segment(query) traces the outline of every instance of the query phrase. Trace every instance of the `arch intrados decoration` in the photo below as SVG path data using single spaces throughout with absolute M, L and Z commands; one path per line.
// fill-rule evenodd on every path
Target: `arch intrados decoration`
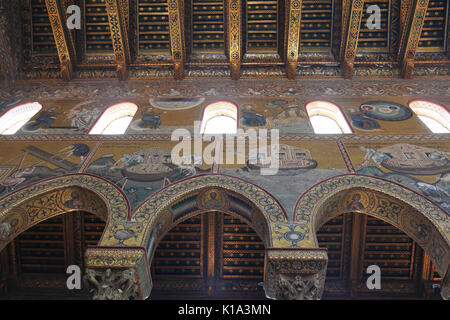
M 449 264 L 450 254 L 449 246 L 450 242 L 450 231 L 448 227 L 449 219 L 449 214 L 441 208 L 422 196 L 407 188 L 386 180 L 362 175 L 350 174 L 331 178 L 320 183 L 303 194 L 296 204 L 294 218 L 297 222 L 309 226 L 310 229 L 305 232 L 308 238 L 312 240 L 315 246 L 318 246 L 316 234 L 321 225 L 334 216 L 349 212 L 355 212 L 370 215 L 394 225 L 416 241 L 430 257 L 441 275 L 444 276 Z M 384 212 L 393 214 L 397 220 L 383 215 L 382 206 L 378 203 L 379 199 L 387 199 L 384 201 L 391 201 Z M 351 197 L 359 192 L 361 198 L 364 191 L 373 198 L 363 200 Z M 351 201 L 355 203 L 351 207 L 342 208 Z M 403 205 L 403 209 L 391 207 Z M 366 207 L 362 202 L 371 202 Z
M 92 191 L 76 186 L 69 186 L 56 189 L 29 199 L 11 209 L 3 220 L 0 220 L 0 250 L 22 233 L 35 226 L 47 220 L 58 216 L 82 211 L 93 214 L 106 222 L 108 218 L 108 211 L 106 205 L 100 197 Z
M 0 199 L 0 225 L 6 221 L 21 210 L 22 207 L 49 194 L 57 192 L 74 191 L 86 192 L 86 195 L 92 197 L 104 205 L 107 224 L 104 235 L 107 227 L 117 220 L 126 220 L 129 216 L 129 204 L 121 190 L 111 183 L 101 178 L 86 174 L 73 174 L 49 179 L 38 182 L 9 194 Z M 57 215 L 75 211 L 86 211 L 95 214 L 99 214 L 86 209 L 87 205 L 83 208 L 70 208 L 59 203 L 59 214 L 44 215 L 34 223 L 30 224 L 23 230 L 21 230 L 19 234 L 34 225 L 47 219 Z M 10 237 L 8 236 L 5 240 L 10 241 Z M 3 225 L 3 228 L 8 228 L 8 226 Z
M 267 233 L 271 235 L 272 225 L 276 223 L 288 223 L 287 215 L 282 207 L 279 203 L 271 194 L 257 186 L 241 179 L 226 175 L 218 174 L 207 174 L 185 179 L 172 184 L 154 194 L 136 209 L 132 215 L 131 221 L 139 222 L 145 225 L 143 233 L 138 239 L 137 245 L 145 248 L 149 248 L 150 239 L 152 231 L 157 225 L 158 221 L 163 218 L 169 207 L 181 199 L 190 194 L 204 190 L 211 187 L 216 189 L 239 194 L 250 202 L 261 212 L 266 224 L 268 228 Z M 273 244 L 270 240 L 269 245 Z

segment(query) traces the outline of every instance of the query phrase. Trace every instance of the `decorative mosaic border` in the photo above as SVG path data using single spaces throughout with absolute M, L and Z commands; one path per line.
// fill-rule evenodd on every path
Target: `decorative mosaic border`
M 91 99 L 100 98 L 110 99 L 121 98 L 146 98 L 154 96 L 170 96 L 170 88 L 176 88 L 180 96 L 189 97 L 207 95 L 217 97 L 251 97 L 255 96 L 268 97 L 363 97 L 397 97 L 402 96 L 429 97 L 433 96 L 442 98 L 450 96 L 450 88 L 448 84 L 448 78 L 442 79 L 431 79 L 427 81 L 427 85 L 423 86 L 423 80 L 380 80 L 375 82 L 371 80 L 360 80 L 344 81 L 340 79 L 318 80 L 306 79 L 294 81 L 282 80 L 242 80 L 238 82 L 224 79 L 218 80 L 191 80 L 187 79 L 182 83 L 171 80 L 162 81 L 158 80 L 150 81 L 128 81 L 119 84 L 115 81 L 58 83 L 54 82 L 23 82 L 8 90 L 0 92 L 0 100 L 8 101 L 18 97 L 25 99 L 42 99 L 87 98 Z
M 120 141 L 126 142 L 131 141 L 171 141 L 171 134 L 135 134 L 113 135 L 90 135 L 54 134 L 34 134 L 30 135 L 20 134 L 16 135 L 0 135 L 0 142 L 3 141 L 95 141 L 99 142 Z M 342 135 L 343 134 L 336 135 L 298 134 L 280 134 L 280 141 L 356 141 L 379 142 L 384 141 L 388 142 L 405 141 L 448 141 L 450 138 L 450 134 L 396 135 L 358 135 L 354 134 Z
M 12 208 L 17 207 L 21 204 L 36 197 L 57 189 L 75 186 L 89 190 L 95 193 L 104 201 L 109 213 L 108 220 L 108 225 L 111 221 L 122 220 L 127 220 L 129 211 L 129 204 L 124 194 L 113 184 L 101 178 L 86 174 L 73 174 L 42 181 L 19 190 L 0 199 L 0 218 L 2 221 Z

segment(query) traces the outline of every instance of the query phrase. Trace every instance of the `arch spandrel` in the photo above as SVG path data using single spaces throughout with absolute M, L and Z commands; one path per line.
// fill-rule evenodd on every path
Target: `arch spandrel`
M 450 252 L 449 248 L 450 240 L 449 224 L 450 220 L 448 213 L 441 208 L 422 196 L 408 189 L 388 181 L 372 177 L 356 175 L 346 175 L 332 178 L 321 183 L 312 188 L 300 198 L 295 209 L 294 215 L 296 222 L 303 226 L 305 232 L 304 237 L 309 241 L 300 241 L 298 245 L 304 248 L 311 248 L 311 242 L 314 247 L 318 247 L 316 235 L 317 230 L 328 220 L 340 214 L 351 212 L 367 214 L 388 222 L 406 233 L 420 245 L 430 257 L 441 275 L 444 275 L 450 260 Z

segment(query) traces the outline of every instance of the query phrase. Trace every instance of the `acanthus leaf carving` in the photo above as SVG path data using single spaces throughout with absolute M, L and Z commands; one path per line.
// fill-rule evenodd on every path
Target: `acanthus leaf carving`
M 135 270 L 131 268 L 123 270 L 99 269 L 101 270 L 87 269 L 84 279 L 85 284 L 89 287 L 92 294 L 92 300 L 135 300 L 139 297 L 137 291 L 138 287 L 135 281 Z

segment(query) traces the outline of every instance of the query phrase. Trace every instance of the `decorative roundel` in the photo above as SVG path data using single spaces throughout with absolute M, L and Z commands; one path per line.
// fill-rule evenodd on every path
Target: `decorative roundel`
M 295 242 L 303 240 L 304 236 L 304 235 L 298 232 L 294 231 L 290 231 L 286 233 L 285 232 L 284 237 L 286 240 Z
M 400 121 L 408 119 L 412 116 L 412 111 L 408 108 L 400 104 L 391 102 L 381 101 L 375 101 L 362 104 L 360 107 L 361 112 L 367 116 L 374 119 L 388 121 Z

